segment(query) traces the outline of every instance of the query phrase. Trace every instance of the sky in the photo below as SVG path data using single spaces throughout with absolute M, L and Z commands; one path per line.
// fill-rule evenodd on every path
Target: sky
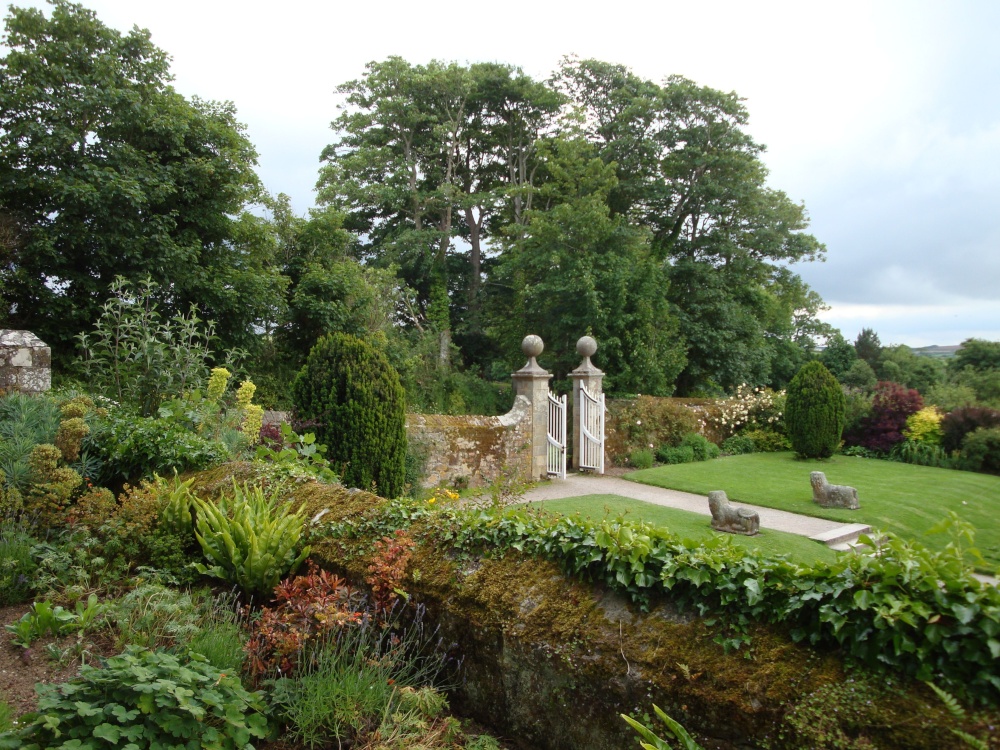
M 363 75 L 365 63 L 397 54 L 415 65 L 434 59 L 460 62 L 497 61 L 515 65 L 536 78 L 546 78 L 565 54 L 622 64 L 656 82 L 674 73 L 744 98 L 750 114 L 750 133 L 766 147 L 769 184 L 805 204 L 811 219 L 810 231 L 827 247 L 827 261 L 793 266 L 831 308 L 821 316 L 852 341 L 864 326 L 876 330 L 883 344 L 956 344 L 971 336 L 1000 341 L 1000 43 L 1000 4 L 991 0 L 828 2 L 625 0 L 601 4 L 545 0 L 514 4 L 444 0 L 367 2 L 220 0 L 82 0 L 106 24 L 126 32 L 134 26 L 150 30 L 153 42 L 171 55 L 175 89 L 187 96 L 233 101 L 259 153 L 259 173 L 269 193 L 288 193 L 297 214 L 312 208 L 321 149 L 337 139 L 330 127 L 340 101 L 335 87 Z M 43 1 L 23 0 L 15 5 L 47 7 Z

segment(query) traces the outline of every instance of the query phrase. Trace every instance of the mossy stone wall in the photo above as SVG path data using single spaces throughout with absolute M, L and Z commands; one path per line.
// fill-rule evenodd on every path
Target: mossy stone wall
M 518 397 L 509 413 L 501 416 L 464 416 L 407 414 L 407 437 L 426 457 L 424 469 L 424 487 L 457 486 L 479 487 L 487 485 L 507 470 L 525 476 L 530 469 L 531 449 L 531 424 L 530 403 L 523 397 Z

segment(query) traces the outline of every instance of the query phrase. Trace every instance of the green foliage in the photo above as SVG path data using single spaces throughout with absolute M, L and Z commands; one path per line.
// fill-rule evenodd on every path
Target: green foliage
M 936 685 L 932 682 L 926 683 L 941 700 L 954 718 L 962 720 L 966 719 L 966 712 L 959 702 L 949 693 Z M 989 750 L 988 741 L 977 738 L 961 730 L 951 729 L 952 733 L 961 739 L 965 745 L 976 750 Z
M 859 333 L 855 341 L 854 346 L 858 357 L 866 362 L 873 370 L 877 369 L 880 361 L 882 350 L 882 346 L 878 335 L 872 328 L 863 328 Z
M 31 485 L 24 499 L 24 510 L 40 528 L 45 529 L 61 525 L 74 495 L 83 482 L 82 477 L 71 468 L 59 465 L 62 460 L 62 454 L 56 446 L 48 444 L 39 444 L 33 448 L 28 458 L 29 474 Z
M 194 306 L 187 314 L 164 319 L 155 300 L 159 286 L 148 277 L 134 286 L 122 277 L 117 277 L 110 287 L 111 297 L 103 304 L 92 333 L 79 334 L 78 340 L 85 353 L 81 368 L 91 386 L 113 401 L 133 407 L 145 416 L 152 416 L 167 397 L 179 395 L 201 383 L 208 375 L 207 360 L 213 355 L 210 346 L 214 336 L 214 323 L 200 319 Z
M 753 429 L 742 432 L 739 436 L 752 440 L 756 452 L 777 452 L 791 450 L 792 446 L 787 436 L 773 430 L 767 429 Z
M 937 407 L 944 413 L 948 413 L 956 409 L 979 406 L 975 390 L 967 385 L 948 383 L 939 383 L 930 388 L 924 395 L 926 403 Z
M 674 446 L 661 446 L 657 451 L 656 456 L 657 460 L 666 465 L 688 463 L 696 460 L 694 448 L 689 445 L 673 447 Z M 634 465 L 636 469 L 649 468 L 653 465 L 651 460 L 648 465 L 644 466 Z
M 975 338 L 971 338 L 962 342 L 961 348 L 957 350 L 949 366 L 954 372 L 960 372 L 969 367 L 977 371 L 1000 370 L 1000 341 L 994 342 Z
M 978 471 L 995 474 L 1000 474 L 1000 427 L 986 428 L 981 427 L 967 434 L 963 440 L 960 459 L 962 468 L 973 471 Z
M 18 518 L 23 510 L 23 498 L 19 490 L 12 485 L 8 485 L 6 481 L 6 472 L 0 468 L 0 519 L 11 520 Z
M 0 471 L 4 471 L 7 490 L 16 490 L 21 497 L 27 492 L 31 484 L 28 457 L 37 444 L 53 444 L 61 418 L 57 400 L 47 395 L 30 395 L 19 393 L 11 393 L 0 397 Z M 0 482 L 0 493 L 4 485 Z
M 700 433 L 692 432 L 685 435 L 680 443 L 680 447 L 691 447 L 695 461 L 704 461 L 717 458 L 719 454 L 719 447 L 713 443 Z
M 873 390 L 877 383 L 878 378 L 875 372 L 867 362 L 861 359 L 856 359 L 847 371 L 838 378 L 842 384 L 846 387 L 866 392 Z
M 496 300 L 503 310 L 494 316 L 506 350 L 513 351 L 528 330 L 544 339 L 552 368 L 563 377 L 579 363 L 574 344 L 583 333 L 593 335 L 600 344 L 596 360 L 608 373 L 604 390 L 622 393 L 641 392 L 669 396 L 685 361 L 677 333 L 678 324 L 664 294 L 669 285 L 663 265 L 651 250 L 649 234 L 612 212 L 606 201 L 617 183 L 614 166 L 603 162 L 594 148 L 582 139 L 556 138 L 538 145 L 547 180 L 539 189 L 534 208 L 526 213 L 526 224 L 501 257 L 497 272 L 504 288 L 512 289 L 510 298 Z
M 167 475 L 208 468 L 232 457 L 223 443 L 199 435 L 173 420 L 166 418 L 136 417 L 122 411 L 117 411 L 96 425 L 87 442 L 88 449 L 101 458 L 102 464 L 100 483 L 113 486 L 123 481 L 137 482 L 158 475 Z
M 831 456 L 839 447 L 845 420 L 846 400 L 839 384 L 833 376 L 819 361 L 806 363 L 789 384 L 785 415 L 787 431 L 793 448 L 803 458 L 823 458 Z
M 622 714 L 621 718 L 629 724 L 644 741 L 638 742 L 644 750 L 671 750 L 671 744 L 654 734 L 649 727 L 629 716 Z M 698 744 L 680 724 L 669 717 L 659 707 L 654 704 L 654 711 L 658 717 L 665 725 L 679 743 L 679 747 L 683 750 L 703 750 L 702 746 Z
M 293 398 L 299 418 L 318 421 L 316 432 L 318 442 L 329 447 L 328 458 L 348 486 L 368 489 L 374 486 L 381 495 L 391 497 L 401 494 L 404 486 L 406 442 L 404 394 L 397 374 L 379 351 L 360 339 L 348 335 L 335 334 L 321 339 L 313 349 L 293 385 Z
M 637 469 L 652 468 L 654 461 L 654 455 L 652 451 L 648 449 L 639 449 L 631 452 L 629 456 L 629 464 Z
M 305 521 L 301 510 L 295 512 L 288 504 L 281 505 L 276 492 L 269 496 L 259 487 L 245 485 L 241 487 L 234 483 L 232 498 L 223 498 L 216 505 L 196 497 L 195 502 L 197 517 L 195 535 L 210 566 L 197 565 L 199 571 L 235 583 L 248 594 L 270 592 L 282 577 L 295 570 L 308 555 L 310 547 L 305 547 L 299 552 Z
M 272 463 L 280 476 L 298 481 L 312 479 L 324 483 L 334 483 L 338 481 L 337 475 L 330 467 L 330 462 L 323 457 L 327 451 L 327 446 L 318 443 L 314 433 L 297 434 L 288 423 L 282 423 L 276 432 L 272 426 L 266 433 L 264 444 L 257 446 L 255 456 L 257 460 Z
M 100 669 L 84 665 L 77 680 L 57 685 L 40 684 L 38 710 L 25 727 L 0 737 L 0 748 L 28 750 L 94 750 L 119 747 L 198 747 L 231 750 L 251 750 L 253 739 L 268 736 L 268 725 L 261 693 L 247 693 L 236 676 L 224 674 L 195 653 L 184 657 L 130 645 L 123 654 L 108 658 Z
M 938 553 L 888 534 L 880 546 L 865 536 L 860 541 L 879 551 L 872 555 L 843 554 L 834 562 L 803 566 L 736 547 L 722 536 L 695 546 L 648 524 L 606 519 L 595 523 L 575 517 L 550 518 L 519 508 L 498 513 L 484 510 L 453 512 L 453 523 L 439 525 L 441 537 L 461 549 L 516 549 L 555 560 L 571 575 L 581 575 L 623 592 L 645 607 L 655 593 L 666 594 L 674 605 L 722 622 L 716 640 L 729 649 L 747 643 L 749 624 L 759 621 L 788 626 L 793 638 L 823 648 L 834 646 L 864 663 L 885 665 L 923 680 L 935 675 L 951 687 L 982 699 L 995 701 L 1000 691 L 1000 678 L 993 669 L 1000 650 L 1000 591 L 977 580 L 966 563 L 974 530 L 953 516 L 938 530 L 951 532 L 952 540 Z
M 833 336 L 828 338 L 825 349 L 820 353 L 819 360 L 839 381 L 844 382 L 844 376 L 860 361 L 857 354 L 853 345 L 845 340 L 840 333 L 836 332 Z
M 76 601 L 75 610 L 68 610 L 49 601 L 34 602 L 31 610 L 17 622 L 6 626 L 7 630 L 15 635 L 11 642 L 28 649 L 34 641 L 46 635 L 59 637 L 75 633 L 82 633 L 94 627 L 105 610 L 105 606 L 100 604 L 96 595 L 91 593 L 86 602 Z
M 942 468 L 956 468 L 956 461 L 938 445 L 932 443 L 909 440 L 905 440 L 894 445 L 889 455 L 889 459 L 912 464 Z M 858 453 L 853 453 L 850 455 L 860 455 L 866 457 L 882 457 L 881 453 L 872 455 Z M 859 450 L 855 448 L 851 450 Z
M 14 724 L 14 713 L 9 704 L 4 701 L 0 700 L 0 736 L 12 729 Z
M 161 300 L 168 318 L 196 304 L 222 322 L 226 346 L 252 339 L 252 329 L 280 299 L 281 280 L 271 268 L 248 218 L 235 218 L 260 189 L 253 169 L 256 157 L 231 104 L 184 99 L 170 84 L 169 57 L 150 42 L 149 32 L 135 28 L 125 35 L 101 23 L 92 10 L 61 0 L 56 0 L 48 18 L 37 8 L 11 8 L 6 18 L 5 51 L 0 68 L 0 205 L 17 217 L 20 235 L 0 273 L 0 315 L 7 315 L 9 326 L 33 331 L 52 346 L 57 359 L 72 350 L 72 337 L 96 320 L 112 279 L 124 271 L 134 281 L 149 275 L 164 288 Z
M 723 441 L 720 447 L 722 454 L 727 455 L 741 455 L 755 452 L 756 448 L 754 439 L 745 434 L 735 435 Z
M 29 600 L 32 589 L 33 575 L 37 566 L 31 552 L 36 540 L 30 535 L 28 527 L 24 523 L 13 520 L 11 516 L 0 516 L 0 606 L 16 604 Z
M 172 480 L 158 476 L 154 476 L 154 482 L 158 492 L 160 502 L 159 519 L 160 526 L 173 533 L 184 536 L 191 536 L 194 532 L 194 510 L 195 496 L 190 490 L 194 477 L 183 482 L 176 474 Z

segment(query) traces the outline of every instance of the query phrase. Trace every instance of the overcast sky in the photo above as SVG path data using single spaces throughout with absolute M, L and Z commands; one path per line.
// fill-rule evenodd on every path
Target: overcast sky
M 863 326 L 876 329 L 883 344 L 954 344 L 972 336 L 1000 341 L 1000 4 L 994 0 L 875 2 L 682 2 L 658 0 L 587 4 L 541 0 L 520 4 L 449 0 L 360 2 L 209 0 L 83 0 L 104 23 L 125 31 L 134 25 L 151 30 L 153 42 L 172 55 L 176 89 L 188 96 L 234 101 L 260 156 L 260 175 L 270 193 L 288 193 L 298 214 L 312 207 L 320 150 L 335 138 L 328 125 L 337 113 L 336 85 L 360 77 L 367 62 L 398 54 L 416 65 L 434 58 L 461 62 L 496 61 L 517 65 L 536 78 L 545 78 L 567 53 L 624 64 L 656 82 L 673 73 L 745 97 L 754 138 L 766 145 L 771 184 L 807 206 L 814 235 L 828 247 L 828 261 L 795 268 L 832 308 L 824 317 L 852 340 Z M 47 7 L 33 0 L 14 4 Z

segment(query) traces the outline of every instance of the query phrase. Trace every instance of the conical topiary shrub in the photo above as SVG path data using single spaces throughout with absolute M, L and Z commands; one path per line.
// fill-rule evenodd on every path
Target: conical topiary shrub
M 315 432 L 318 442 L 328 447 L 326 457 L 341 475 L 345 486 L 371 489 L 373 485 L 378 494 L 390 498 L 402 493 L 404 486 L 406 445 L 404 392 L 397 373 L 382 353 L 361 339 L 346 334 L 334 334 L 321 338 L 313 348 L 293 385 L 293 400 L 298 418 L 318 422 Z
M 816 360 L 804 365 L 788 385 L 785 412 L 786 431 L 796 453 L 802 458 L 828 458 L 839 448 L 846 413 L 846 400 L 840 384 L 825 366 Z

